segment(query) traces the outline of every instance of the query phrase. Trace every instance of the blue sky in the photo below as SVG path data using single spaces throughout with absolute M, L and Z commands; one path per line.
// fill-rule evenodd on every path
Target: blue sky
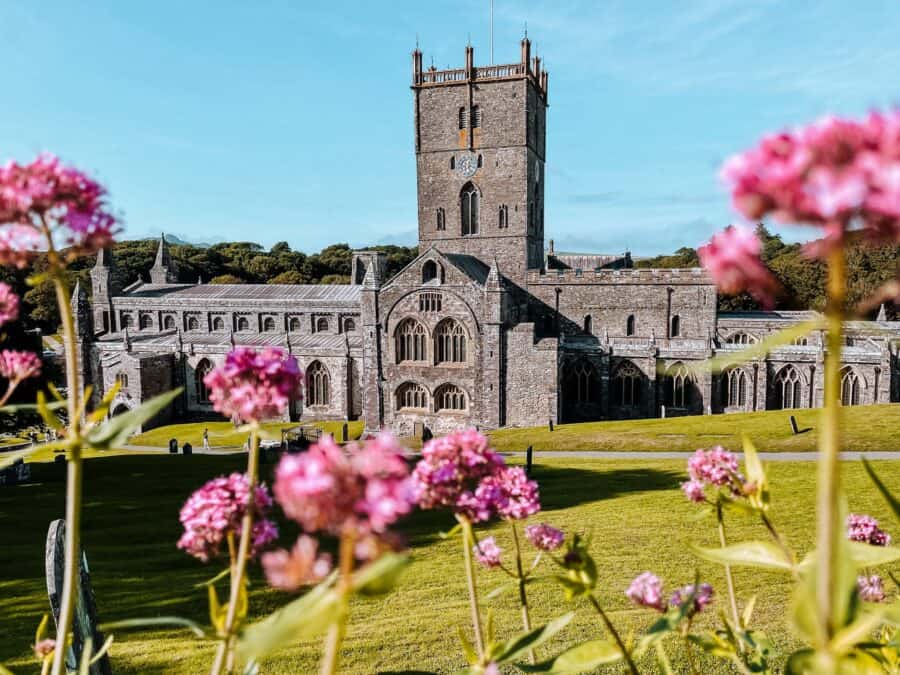
M 415 168 L 412 144 L 410 53 L 418 35 L 427 65 L 459 67 L 469 35 L 479 64 L 489 62 L 488 0 L 353 2 L 347 0 L 278 2 L 40 2 L 4 0 L 0 3 L 0 157 L 26 158 L 47 149 L 94 173 L 109 187 L 115 208 L 124 215 L 127 236 L 148 236 L 163 230 L 193 241 L 254 240 L 268 246 L 282 239 L 307 252 L 340 240 L 356 245 L 415 242 Z M 723 157 L 754 142 L 761 133 L 829 113 L 855 114 L 900 102 L 898 81 L 900 5 L 897 1 L 659 1 L 495 0 L 495 62 L 516 62 L 524 23 L 550 73 L 546 232 L 559 249 L 650 254 L 696 245 L 735 218 L 714 175 Z

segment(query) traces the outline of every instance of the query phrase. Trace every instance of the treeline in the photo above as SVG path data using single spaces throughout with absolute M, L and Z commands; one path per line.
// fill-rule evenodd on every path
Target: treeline
M 249 242 L 218 243 L 208 247 L 177 243 L 169 243 L 170 253 L 178 268 L 179 282 L 195 283 L 200 279 L 205 283 L 336 284 L 350 283 L 352 251 L 347 243 L 333 244 L 312 255 L 295 251 L 285 242 L 279 242 L 268 250 L 257 244 Z M 47 262 L 40 256 L 29 270 L 11 270 L 3 267 L 0 278 L 13 286 L 23 299 L 23 319 L 26 327 L 39 327 L 50 334 L 56 330 L 59 320 L 52 283 L 47 282 L 31 288 L 25 284 L 30 273 L 43 271 Z M 148 271 L 152 267 L 158 247 L 158 240 L 145 239 L 116 242 L 113 251 L 115 262 L 115 281 L 121 289 L 140 279 L 149 281 Z M 417 248 L 388 245 L 371 248 L 387 253 L 387 273 L 392 276 L 417 256 Z M 74 262 L 68 272 L 72 287 L 78 279 L 90 295 L 90 269 L 94 264 L 94 258 L 82 258 Z
M 758 231 L 763 242 L 762 258 L 782 283 L 782 292 L 778 298 L 776 308 L 785 310 L 824 309 L 825 299 L 826 266 L 817 260 L 812 260 L 803 254 L 802 245 L 785 243 L 780 235 L 773 234 L 761 224 Z M 848 273 L 848 303 L 851 307 L 868 297 L 879 287 L 900 274 L 900 246 L 871 247 L 860 241 L 849 245 L 846 252 Z M 684 247 L 671 254 L 642 259 L 635 262 L 636 267 L 655 267 L 670 268 L 699 266 L 696 249 Z M 719 308 L 724 311 L 752 310 L 760 308 L 758 303 L 746 293 L 735 296 L 719 296 Z M 888 318 L 898 319 L 898 305 L 887 306 Z M 869 318 L 874 318 L 876 307 Z

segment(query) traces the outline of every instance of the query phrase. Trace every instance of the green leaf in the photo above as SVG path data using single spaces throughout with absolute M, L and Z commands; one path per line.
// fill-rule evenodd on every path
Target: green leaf
M 101 648 L 91 657 L 90 664 L 92 665 L 98 662 L 109 650 L 114 640 L 114 636 L 110 635 L 105 641 Z
M 199 638 L 206 638 L 206 633 L 196 622 L 183 618 L 175 616 L 156 617 L 131 619 L 117 621 L 100 625 L 100 629 L 105 632 L 110 632 L 117 629 L 125 629 L 166 626 L 183 627 L 189 629 L 192 633 Z
M 751 541 L 731 545 L 721 548 L 707 548 L 689 544 L 692 551 L 701 558 L 724 565 L 743 566 L 789 571 L 793 571 L 794 565 L 775 544 L 762 541 Z
M 593 670 L 601 666 L 617 662 L 622 659 L 622 654 L 617 646 L 603 639 L 587 641 L 570 649 L 547 661 L 535 665 L 516 663 L 517 667 L 525 672 L 544 673 L 555 675 L 574 675 Z
M 354 574 L 351 583 L 353 590 L 365 595 L 374 595 L 386 593 L 392 590 L 402 572 L 411 560 L 409 555 L 393 553 L 386 553 L 375 561 L 362 568 Z
M 900 500 L 893 495 L 876 473 L 873 466 L 867 459 L 863 458 L 862 461 L 867 472 L 898 520 L 900 522 Z
M 720 372 L 732 366 L 749 362 L 755 359 L 764 357 L 773 349 L 780 346 L 790 344 L 796 339 L 804 336 L 813 331 L 824 327 L 824 319 L 816 319 L 795 324 L 778 332 L 770 334 L 760 341 L 737 352 L 722 352 L 714 358 L 697 364 L 692 369 L 698 372 L 703 371 Z
M 741 628 L 746 629 L 750 625 L 757 598 L 754 594 L 747 603 L 741 615 Z
M 491 591 L 485 596 L 487 600 L 492 600 L 498 597 L 511 590 L 515 589 L 518 585 L 518 581 L 510 581 L 495 588 Z
M 444 539 L 448 539 L 453 537 L 461 532 L 462 528 L 461 524 L 457 524 L 447 532 L 439 532 L 440 538 Z
M 769 507 L 770 497 L 767 476 L 754 445 L 748 437 L 744 435 L 743 440 L 743 447 L 745 468 L 747 473 L 747 481 L 756 486 L 756 491 L 752 494 L 748 496 L 748 500 L 752 506 L 762 511 L 767 511 Z
M 873 632 L 884 622 L 886 607 L 880 607 L 872 611 L 861 614 L 854 622 L 838 631 L 832 639 L 831 648 L 835 653 L 842 654 L 848 653 L 860 643 L 869 641 Z
M 84 641 L 80 665 L 79 663 L 78 675 L 89 675 L 92 651 L 93 649 L 93 641 L 91 636 L 87 636 Z
M 14 673 L 8 669 L 1 665 L 0 666 L 0 675 L 14 675 Z
M 457 628 L 458 635 L 467 661 L 471 666 L 477 664 L 479 660 L 475 647 L 466 635 L 464 630 L 460 625 Z
M 663 644 L 661 642 L 656 644 L 657 664 L 659 666 L 660 672 L 664 675 L 675 675 L 668 657 L 665 651 Z
M 699 647 L 704 651 L 714 656 L 722 658 L 729 658 L 735 654 L 735 648 L 728 641 L 713 633 L 706 633 L 704 634 L 691 634 L 687 636 L 688 640 Z
M 91 430 L 87 436 L 87 442 L 91 447 L 99 449 L 107 449 L 124 444 L 132 434 L 142 425 L 151 419 L 173 401 L 183 390 L 179 388 L 150 399 L 139 407 L 111 418 L 104 424 Z
M 562 630 L 575 616 L 575 612 L 570 612 L 551 621 L 545 625 L 520 634 L 507 641 L 499 651 L 494 660 L 498 663 L 509 663 L 528 651 L 537 647 L 545 642 Z
M 46 397 L 43 391 L 37 391 L 37 401 L 36 405 L 40 415 L 46 424 L 51 428 L 57 431 L 63 431 L 65 428 L 61 421 L 50 409 L 47 402 Z
M 875 567 L 900 560 L 900 547 L 892 546 L 875 546 L 860 542 L 848 542 L 851 557 L 858 567 Z
M 331 587 L 334 576 L 318 585 L 305 595 L 282 607 L 263 619 L 248 626 L 239 637 L 237 645 L 237 653 L 241 659 L 262 659 L 280 648 L 290 646 L 303 639 L 325 630 L 338 616 L 341 609 L 341 604 L 336 593 Z

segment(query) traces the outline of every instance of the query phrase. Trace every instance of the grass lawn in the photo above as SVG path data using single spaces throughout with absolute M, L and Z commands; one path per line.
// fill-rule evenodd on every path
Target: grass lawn
M 195 448 L 201 447 L 203 430 L 208 429 L 211 446 L 240 446 L 247 440 L 246 432 L 236 432 L 232 423 L 227 421 L 204 421 L 190 423 L 169 425 L 156 428 L 130 438 L 129 444 L 159 447 L 167 447 L 170 438 L 176 438 L 180 446 L 189 441 Z M 339 421 L 311 422 L 311 424 L 338 438 L 343 422 Z M 280 437 L 281 430 L 296 427 L 299 423 L 272 422 L 264 425 L 266 429 Z M 351 440 L 358 439 L 364 428 L 364 421 L 349 421 L 348 432 Z
M 815 451 L 821 410 L 817 409 L 791 410 L 642 420 L 610 421 L 560 425 L 551 433 L 547 427 L 496 430 L 490 434 L 493 445 L 500 450 L 521 451 L 531 444 L 537 450 L 689 451 L 718 444 L 736 450 L 741 448 L 741 434 L 748 433 L 760 451 Z M 862 451 L 883 450 L 900 450 L 900 403 L 883 405 L 850 407 L 843 410 L 844 418 L 845 449 Z M 793 414 L 802 433 L 793 435 L 788 418 Z
M 185 497 L 206 478 L 241 467 L 242 456 L 186 456 L 163 454 L 92 459 L 85 464 L 84 539 L 102 620 L 177 614 L 208 623 L 205 592 L 191 587 L 218 572 L 219 567 L 202 565 L 174 548 L 180 532 L 177 513 Z M 544 509 L 540 519 L 566 529 L 592 532 L 601 575 L 598 596 L 624 630 L 645 628 L 654 617 L 630 606 L 623 593 L 630 580 L 641 571 L 654 570 L 667 580 L 667 587 L 692 581 L 695 568 L 721 592 L 725 588 L 720 568 L 697 560 L 683 546 L 688 540 L 712 546 L 716 541 L 713 523 L 692 519 L 695 510 L 680 493 L 679 482 L 685 478 L 683 461 L 603 461 L 571 459 L 542 462 L 534 473 L 541 485 Z M 364 674 L 410 671 L 453 672 L 464 665 L 455 630 L 467 626 L 468 612 L 458 539 L 442 540 L 437 533 L 453 524 L 448 513 L 415 514 L 405 525 L 415 559 L 395 592 L 383 598 L 358 600 L 354 605 L 342 672 Z M 0 661 L 17 672 L 37 672 L 27 655 L 34 628 L 48 606 L 43 572 L 47 523 L 62 514 L 64 489 L 60 467 L 46 464 L 35 466 L 35 484 L 0 489 L 0 636 Z M 143 633 L 118 633 L 111 654 L 116 674 L 199 674 L 207 670 L 213 649 L 183 632 L 156 630 Z M 814 534 L 814 463 L 774 463 L 770 468 L 776 521 L 791 544 L 802 552 L 808 550 Z M 757 571 L 735 570 L 740 601 L 759 595 L 755 619 L 784 651 L 795 647 L 788 626 L 788 583 L 786 577 Z M 900 532 L 858 463 L 843 464 L 851 510 L 875 515 L 896 537 Z M 320 652 L 320 641 L 291 644 L 263 664 L 263 673 L 315 673 Z M 529 587 L 535 622 L 543 622 L 569 609 L 558 586 L 548 580 Z M 578 603 L 576 619 L 542 654 L 600 634 L 599 622 L 585 603 Z M 518 630 L 519 613 L 514 596 L 509 594 L 483 604 L 493 608 L 497 633 L 506 637 Z M 255 571 L 251 608 L 255 615 L 270 611 L 288 599 L 286 595 L 267 589 Z M 728 535 L 734 540 L 765 537 L 760 525 L 732 516 Z M 883 462 L 878 465 L 891 488 L 900 492 L 900 462 Z M 478 581 L 485 593 L 505 580 L 501 572 L 480 570 Z M 508 525 L 490 527 L 502 547 L 510 549 Z M 730 672 L 716 663 L 701 663 L 703 673 Z M 291 541 L 293 531 L 286 525 L 283 540 Z M 263 476 L 271 475 L 272 465 L 263 467 Z M 715 604 L 724 608 L 721 594 Z M 645 672 L 656 672 L 648 662 Z

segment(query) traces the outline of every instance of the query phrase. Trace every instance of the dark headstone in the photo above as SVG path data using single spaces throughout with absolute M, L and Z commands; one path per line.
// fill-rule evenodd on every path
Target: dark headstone
M 65 465 L 67 461 L 65 454 L 59 454 L 54 457 L 54 464 L 59 465 Z
M 553 432 L 554 430 L 554 424 L 552 419 L 548 420 L 548 428 L 550 432 Z
M 98 650 L 105 642 L 103 634 L 99 631 L 96 606 L 91 584 L 91 580 L 86 554 L 82 551 L 80 556 L 79 579 L 72 629 L 72 643 L 66 654 L 66 664 L 69 671 L 77 670 L 87 637 L 91 637 L 94 650 Z M 54 621 L 58 623 L 63 587 L 65 552 L 65 520 L 59 519 L 52 522 L 48 530 L 45 555 L 45 570 L 48 596 Z M 90 675 L 112 675 L 108 654 L 89 667 Z
M 11 465 L 0 471 L 0 486 L 12 486 L 26 482 L 31 479 L 31 469 L 30 465 L 26 464 L 22 458 L 19 458 Z
M 348 425 L 346 422 L 342 424 L 341 431 L 341 443 L 345 443 L 349 441 L 349 430 Z
M 192 455 L 192 445 L 188 442 L 187 442 L 182 446 L 182 451 L 184 455 Z
M 170 454 L 178 454 L 178 443 L 176 438 L 170 439 L 168 445 Z
M 532 470 L 533 464 L 533 446 L 529 445 L 526 451 L 526 472 L 529 476 Z
M 796 419 L 794 415 L 790 415 L 789 419 L 792 432 L 795 435 L 799 433 L 799 428 Z

